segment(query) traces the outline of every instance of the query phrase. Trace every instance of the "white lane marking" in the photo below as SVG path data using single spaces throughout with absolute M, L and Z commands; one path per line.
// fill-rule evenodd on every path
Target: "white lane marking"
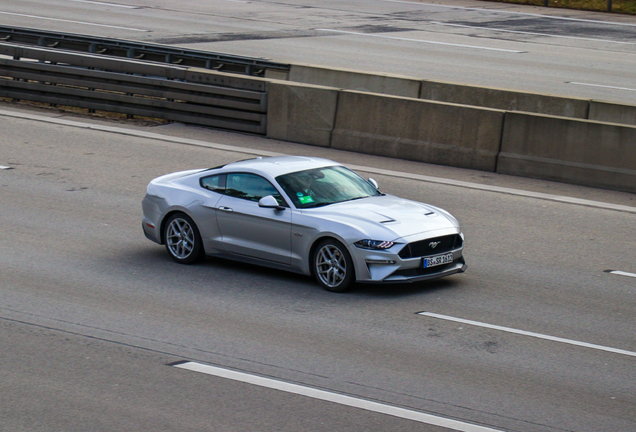
M 149 30 L 140 29 L 109 25 L 93 23 L 77 21 L 46 17 L 31 15 L 15 13 L 5 12 L 0 12 L 0 14 L 30 18 L 45 20 L 55 21 L 62 22 L 85 25 L 102 27 L 133 31 L 142 32 L 149 32 Z
M 6 166 L 1 166 L 0 164 L 0 170 L 7 170 L 12 169 L 12 167 Z
M 611 40 L 592 38 L 585 38 L 569 36 L 558 35 L 543 33 L 528 32 L 524 31 L 507 30 L 487 27 L 481 26 L 465 25 L 448 23 L 438 22 L 430 22 L 433 24 L 445 26 L 466 28 L 486 30 L 494 32 L 502 32 L 520 34 L 549 37 L 571 39 L 589 41 L 620 44 L 636 45 L 636 42 L 627 42 Z
M 109 3 L 96 1 L 86 0 L 66 0 L 68 1 L 81 3 L 85 3 L 99 5 L 115 7 L 130 9 L 140 9 L 140 7 L 136 6 L 125 5 L 119 4 Z
M 512 53 L 524 53 L 524 51 L 512 50 L 495 48 L 469 45 L 457 44 L 417 39 L 396 37 L 365 33 L 328 29 L 316 29 L 320 31 L 360 36 L 373 37 L 396 40 L 429 44 L 448 46 L 456 47 L 473 49 L 494 51 Z
M 568 84 L 578 85 L 596 87 L 621 90 L 630 91 L 636 91 L 636 89 L 634 88 L 629 88 L 613 86 L 594 84 L 587 83 L 573 82 L 565 82 Z
M 330 402 L 410 420 L 464 432 L 501 432 L 499 430 L 424 413 L 353 397 L 318 389 L 273 379 L 194 362 L 187 362 L 173 365 L 175 367 L 259 386 Z
M 557 202 L 636 214 L 636 207 L 622 205 L 549 194 L 475 183 L 456 180 L 395 171 L 372 167 L 347 164 L 352 169 L 368 173 L 408 179 L 472 189 L 489 192 L 500 193 Z M 283 156 L 287 154 L 282 153 L 203 141 L 179 137 L 175 137 L 154 133 L 123 128 L 86 123 L 57 118 L 53 118 L 26 113 L 4 110 L 0 110 L 0 115 L 11 117 L 81 128 L 136 137 L 199 147 L 233 152 L 258 156 Z
M 547 340 L 599 350 L 620 354 L 636 357 L 636 352 L 582 342 L 548 335 L 530 332 L 507 327 L 499 326 L 475 321 L 427 312 L 418 312 L 419 315 L 427 316 L 444 320 L 457 322 L 465 324 L 498 330 Z
M 470 10 L 474 11 L 487 12 L 498 14 L 506 14 L 528 16 L 550 19 L 590 23 L 612 25 L 634 27 L 636 27 L 636 24 L 604 21 L 585 19 L 548 15 L 527 13 L 515 11 L 510 11 L 498 10 L 483 8 L 476 8 L 456 6 L 442 5 L 418 2 L 413 2 L 401 0 L 379 0 L 385 2 L 410 4 L 414 5 L 435 7 L 453 9 Z
M 617 270 L 608 270 L 607 273 L 624 276 L 636 278 L 636 274 L 632 273 L 625 272 Z

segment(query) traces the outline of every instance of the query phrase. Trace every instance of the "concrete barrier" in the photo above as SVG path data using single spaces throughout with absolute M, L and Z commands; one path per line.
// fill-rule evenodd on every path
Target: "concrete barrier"
M 424 80 L 422 84 L 420 98 L 429 100 L 492 108 L 510 111 L 520 111 L 584 119 L 588 117 L 589 101 L 584 99 L 569 98 L 535 93 L 514 91 L 494 88 L 463 85 L 457 84 Z
M 264 73 L 264 77 L 268 79 L 281 80 L 289 80 L 289 70 L 285 71 L 277 69 L 269 68 L 267 69 L 266 69 Z
M 615 124 L 523 113 L 513 112 L 505 115 L 501 152 L 498 159 L 497 172 L 506 174 L 560 181 L 588 186 L 636 192 L 636 127 Z
M 636 125 L 636 106 L 619 104 L 592 100 L 590 104 L 589 120 L 617 123 L 628 125 Z
M 361 92 L 341 91 L 339 98 L 335 127 L 330 147 L 345 150 L 417 161 L 490 171 L 495 170 L 497 156 L 499 149 L 504 115 L 503 111 L 441 103 L 409 98 L 402 98 Z
M 339 89 L 294 83 L 283 81 L 271 81 L 268 85 L 268 119 L 267 136 L 271 138 L 325 147 L 329 147 L 335 118 Z
M 332 68 L 326 68 L 307 65 L 300 65 L 296 64 L 291 66 L 288 80 L 295 82 L 359 91 L 393 95 L 405 97 L 418 98 L 420 91 L 420 80 L 413 78 L 399 75 L 372 73 L 367 73 L 353 70 Z

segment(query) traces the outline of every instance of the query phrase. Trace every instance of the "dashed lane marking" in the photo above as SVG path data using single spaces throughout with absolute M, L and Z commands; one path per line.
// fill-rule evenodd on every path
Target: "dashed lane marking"
M 69 1 L 79 3 L 95 4 L 96 5 L 113 7 L 131 9 L 137 9 L 141 8 L 137 6 L 124 5 L 97 1 L 85 0 L 66 0 Z
M 567 84 L 579 85 L 583 86 L 596 87 L 611 89 L 619 90 L 632 91 L 636 91 L 636 88 L 630 88 L 613 86 L 596 84 L 587 83 L 573 82 L 567 82 Z
M 525 51 L 513 50 L 496 48 L 480 46 L 459 44 L 449 43 L 445 42 L 431 41 L 419 39 L 398 37 L 375 34 L 348 31 L 329 29 L 316 29 L 319 31 L 359 36 L 372 37 L 387 39 L 421 43 L 456 47 L 483 50 L 512 53 L 525 53 Z
M 0 14 L 5 15 L 37 19 L 53 21 L 92 26 L 111 28 L 123 30 L 142 32 L 149 32 L 149 30 L 117 26 L 102 24 L 86 22 L 70 20 L 56 18 L 46 17 L 34 15 L 15 13 L 8 12 L 4 12 L 0 11 Z
M 175 367 L 214 376 L 250 384 L 330 402 L 414 421 L 442 427 L 461 432 L 501 432 L 501 430 L 473 424 L 412 410 L 384 404 L 372 401 L 291 383 L 283 381 L 195 362 L 178 362 L 171 365 Z
M 512 328 L 495 325 L 444 315 L 428 312 L 419 312 L 418 315 L 426 316 L 470 325 L 502 331 L 516 334 L 538 338 L 583 347 L 609 352 L 635 357 L 636 357 L 636 352 L 582 342 L 548 335 L 520 330 Z
M 635 45 L 636 42 L 628 42 L 605 39 L 593 38 L 587 38 L 552 34 L 546 33 L 540 33 L 524 31 L 507 30 L 494 27 L 490 27 L 474 25 L 467 25 L 437 22 L 431 22 L 431 24 L 453 27 L 476 29 L 494 32 L 500 32 L 518 34 L 547 37 L 560 38 L 579 40 L 597 42 L 621 44 L 631 45 Z
M 605 270 L 606 274 L 607 273 L 624 276 L 635 278 L 636 278 L 636 274 L 617 270 Z

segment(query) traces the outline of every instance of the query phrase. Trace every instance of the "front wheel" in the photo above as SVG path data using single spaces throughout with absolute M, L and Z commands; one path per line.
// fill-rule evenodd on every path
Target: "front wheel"
M 355 279 L 353 263 L 349 253 L 344 245 L 336 240 L 328 239 L 322 241 L 316 248 L 313 258 L 313 272 L 319 284 L 325 289 L 332 292 L 343 292 L 347 290 Z
M 181 213 L 176 213 L 169 217 L 165 225 L 164 234 L 166 249 L 173 260 L 181 264 L 191 264 L 199 260 L 203 255 L 202 241 L 198 230 L 193 220 L 185 214 Z

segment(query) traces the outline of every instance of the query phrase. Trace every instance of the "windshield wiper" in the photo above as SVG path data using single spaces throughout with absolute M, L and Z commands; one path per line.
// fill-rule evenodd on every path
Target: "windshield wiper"
M 334 204 L 334 202 L 322 202 L 320 203 L 316 203 L 312 205 L 304 207 L 301 207 L 305 209 L 308 208 L 313 208 L 320 207 L 328 205 Z
M 316 203 L 313 205 L 308 206 L 302 208 L 313 208 L 320 207 L 328 205 L 346 202 L 365 198 L 367 198 L 370 196 L 358 196 L 360 197 L 356 197 L 340 201 L 332 202 L 326 202 Z
M 350 201 L 357 200 L 365 198 L 367 198 L 370 196 L 358 196 L 360 197 L 356 197 L 341 201 L 339 202 L 345 202 Z

